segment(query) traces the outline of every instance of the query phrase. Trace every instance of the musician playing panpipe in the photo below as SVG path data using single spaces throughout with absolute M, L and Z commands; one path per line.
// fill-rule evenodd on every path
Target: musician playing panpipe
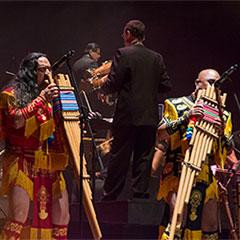
M 157 198 L 165 201 L 169 207 L 169 210 L 165 212 L 164 220 L 169 219 L 160 228 L 159 235 L 159 239 L 165 239 L 169 236 L 170 226 L 173 210 L 176 204 L 176 193 L 178 189 L 180 171 L 184 157 L 188 148 L 189 144 L 187 137 L 190 139 L 192 125 L 188 121 L 194 117 L 198 120 L 204 118 L 212 118 L 213 125 L 220 129 L 218 111 L 200 101 L 195 104 L 195 100 L 200 89 L 206 89 L 209 85 L 209 81 L 214 81 L 219 78 L 219 74 L 214 69 L 207 69 L 200 72 L 195 82 L 196 88 L 194 92 L 189 96 L 179 98 L 169 99 L 165 101 L 165 108 L 164 117 L 158 129 L 158 139 L 157 148 L 153 162 L 154 170 L 165 154 L 166 161 L 164 166 L 162 180 Z M 210 166 L 215 163 L 224 168 L 226 156 L 231 154 L 232 148 L 228 140 L 231 134 L 231 115 L 228 111 L 223 111 L 224 126 L 224 134 L 220 142 L 214 141 L 213 150 L 204 161 L 199 169 L 194 165 L 190 165 L 196 171 L 200 171 L 194 182 L 195 183 L 191 193 L 187 193 L 190 197 L 189 203 L 187 208 L 187 215 L 180 220 L 183 224 L 179 231 L 175 233 L 175 237 L 187 239 L 205 239 L 209 236 L 213 239 L 218 239 L 217 203 L 218 195 L 216 180 L 211 170 Z M 196 154 L 201 154 L 201 149 L 203 142 L 207 137 L 202 136 L 198 141 Z M 211 208 L 211 215 L 207 214 Z
M 52 76 L 50 63 L 45 54 L 33 52 L 29 54 L 23 59 L 18 72 L 14 80 L 3 88 L 0 97 L 1 123 L 0 128 L 1 141 L 6 143 L 5 152 L 2 157 L 3 165 L 3 178 L 1 190 L 1 194 L 7 194 L 9 198 L 9 213 L 8 220 L 5 224 L 2 233 L 1 239 L 19 239 L 27 220 L 30 207 L 30 201 L 33 201 L 33 209 L 30 233 L 25 239 L 67 239 L 67 230 L 69 218 L 68 196 L 62 172 L 68 163 L 68 152 L 64 135 L 61 118 L 56 118 L 53 114 L 53 109 L 52 100 L 58 96 L 58 89 L 55 83 L 44 82 Z

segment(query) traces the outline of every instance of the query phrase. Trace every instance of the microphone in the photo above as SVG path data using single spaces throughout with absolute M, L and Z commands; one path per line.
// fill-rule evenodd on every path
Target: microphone
M 234 64 L 236 65 L 231 66 L 228 70 L 223 73 L 222 76 L 213 84 L 217 87 L 221 87 L 219 86 L 226 81 L 232 73 L 236 71 L 238 69 L 239 65 L 238 64 Z
M 69 52 L 64 55 L 59 59 L 52 65 L 52 71 L 58 70 L 57 69 L 62 67 L 65 63 L 67 60 L 68 60 L 74 55 L 75 51 L 75 50 L 70 50 Z

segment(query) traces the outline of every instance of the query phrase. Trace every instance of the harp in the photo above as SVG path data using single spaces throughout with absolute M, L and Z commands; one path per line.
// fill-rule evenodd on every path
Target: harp
M 57 106 L 60 105 L 61 115 L 64 121 L 63 122 L 65 132 L 73 163 L 75 174 L 79 185 L 80 173 L 80 148 L 79 150 L 80 142 L 80 122 L 79 118 L 80 114 L 74 93 L 74 89 L 71 85 L 68 75 L 59 74 L 55 76 L 54 81 L 60 89 L 60 98 L 55 101 L 60 101 L 60 104 L 56 104 Z M 101 239 L 102 237 L 101 231 L 99 226 L 94 207 L 92 201 L 92 194 L 89 182 L 89 176 L 87 172 L 86 165 L 86 161 L 83 156 L 83 180 L 82 185 L 83 195 L 82 202 L 94 239 Z
M 186 152 L 183 164 L 182 169 L 177 195 L 176 202 L 171 223 L 170 231 L 170 235 L 169 239 L 173 240 L 176 230 L 180 230 L 182 222 L 183 216 L 183 210 L 184 206 L 188 204 L 190 197 L 191 191 L 194 183 L 195 177 L 201 170 L 202 163 L 206 160 L 207 156 L 211 153 L 213 147 L 213 143 L 219 138 L 219 132 L 214 122 L 215 118 L 220 118 L 222 121 L 222 109 L 224 105 L 226 98 L 226 94 L 220 95 L 220 90 L 214 87 L 209 85 L 207 89 L 199 90 L 196 102 L 197 101 L 202 101 L 204 110 L 204 116 L 201 120 L 189 122 L 189 126 L 186 134 L 189 141 L 189 146 Z M 222 104 L 219 107 L 219 102 Z M 191 132 L 189 135 L 189 131 Z

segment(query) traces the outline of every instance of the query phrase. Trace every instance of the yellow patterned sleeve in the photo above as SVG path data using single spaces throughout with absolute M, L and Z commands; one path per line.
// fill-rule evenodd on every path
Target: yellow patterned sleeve
M 175 107 L 170 101 L 171 100 L 165 100 L 164 105 L 164 117 L 169 120 L 177 120 L 178 116 L 178 114 Z
M 164 117 L 166 121 L 173 121 L 178 119 L 178 113 L 174 105 L 171 101 L 167 99 L 164 103 Z M 171 135 L 170 136 L 170 144 L 171 150 L 174 150 L 181 146 L 180 135 L 178 131 Z
M 229 113 L 229 115 L 225 125 L 224 134 L 227 138 L 231 138 L 230 137 L 232 133 L 232 122 L 231 113 Z

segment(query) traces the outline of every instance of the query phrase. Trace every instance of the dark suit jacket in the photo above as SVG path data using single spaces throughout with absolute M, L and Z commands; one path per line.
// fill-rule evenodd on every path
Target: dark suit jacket
M 145 125 L 156 126 L 159 120 L 158 109 L 158 93 L 169 91 L 171 87 L 170 79 L 166 71 L 165 65 L 161 55 L 139 44 L 118 49 L 114 57 L 111 71 L 107 80 L 102 89 L 103 92 L 107 94 L 116 92 L 119 94 L 114 117 L 113 126 L 131 126 L 129 125 L 141 126 Z

